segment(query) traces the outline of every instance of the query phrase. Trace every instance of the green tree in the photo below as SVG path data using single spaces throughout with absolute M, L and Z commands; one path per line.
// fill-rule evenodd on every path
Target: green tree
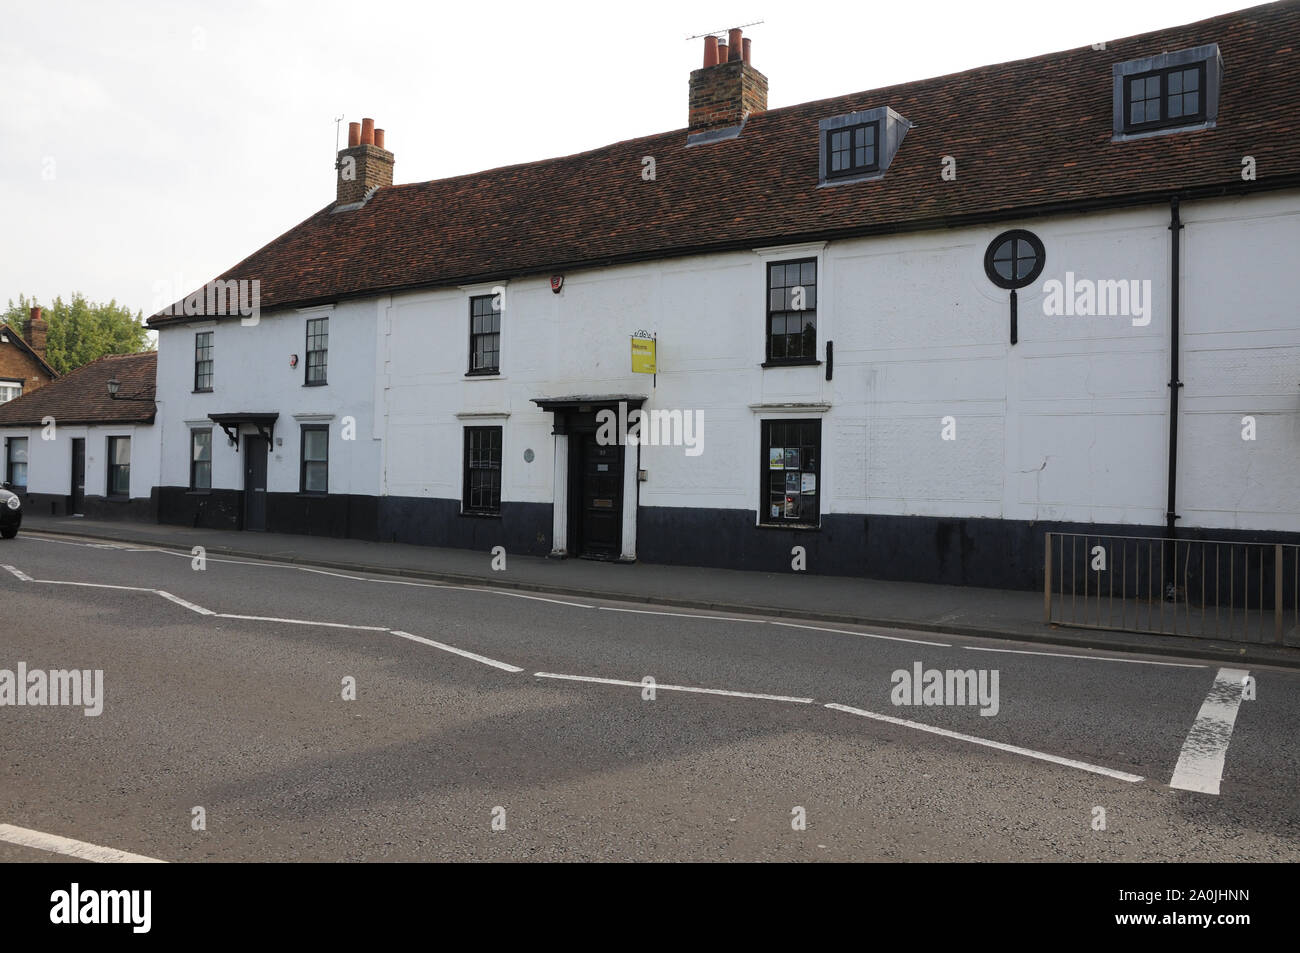
M 105 304 L 90 302 L 80 293 L 74 293 L 69 303 L 56 296 L 52 305 L 43 306 L 43 318 L 48 326 L 46 345 L 46 360 L 60 375 L 108 354 L 130 354 L 152 349 L 142 312 L 132 313 L 112 300 Z M 40 302 L 20 294 L 17 304 L 11 298 L 0 319 L 21 334 L 31 309 Z

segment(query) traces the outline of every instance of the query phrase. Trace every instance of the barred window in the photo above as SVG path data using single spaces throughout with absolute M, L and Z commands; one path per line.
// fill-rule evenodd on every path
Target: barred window
M 213 356 L 213 344 L 214 332 L 210 331 L 196 333 L 195 346 L 195 364 L 194 387 L 195 392 L 212 391 L 214 363 Z
M 772 363 L 811 363 L 816 361 L 817 259 L 768 264 L 767 345 L 767 362 Z
M 471 297 L 470 302 L 470 374 L 493 374 L 499 372 L 501 313 L 496 306 L 496 296 L 492 295 Z
M 306 324 L 306 370 L 305 385 L 322 385 L 327 383 L 328 337 L 328 317 L 308 320 Z
M 502 428 L 498 426 L 465 428 L 463 510 L 466 514 L 499 515 L 501 508 Z
M 759 522 L 774 525 L 793 524 L 814 526 L 819 524 L 821 419 L 799 419 L 795 420 L 767 420 L 762 422 L 762 485 L 764 489 Z

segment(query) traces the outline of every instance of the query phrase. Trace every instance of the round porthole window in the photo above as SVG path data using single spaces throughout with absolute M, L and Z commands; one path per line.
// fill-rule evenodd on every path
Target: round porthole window
M 1005 232 L 996 237 L 989 245 L 984 258 L 985 271 L 991 281 L 1000 288 L 1013 290 L 1027 286 L 1037 279 L 1045 267 L 1045 252 L 1043 244 L 1037 236 L 1027 230 L 1017 229 Z

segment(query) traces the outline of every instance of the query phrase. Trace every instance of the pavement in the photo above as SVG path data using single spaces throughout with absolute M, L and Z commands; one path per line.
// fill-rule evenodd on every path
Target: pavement
M 429 580 L 716 611 L 980 637 L 1300 669 L 1300 651 L 1293 647 L 1047 625 L 1043 621 L 1042 593 L 902 582 L 791 572 L 781 574 L 643 563 L 623 564 L 581 559 L 555 559 L 507 554 L 505 570 L 493 570 L 490 552 L 309 536 L 200 529 L 163 524 L 24 515 L 23 532 L 50 533 L 185 550 L 201 545 L 208 554 L 270 560 L 355 572 L 374 572 Z

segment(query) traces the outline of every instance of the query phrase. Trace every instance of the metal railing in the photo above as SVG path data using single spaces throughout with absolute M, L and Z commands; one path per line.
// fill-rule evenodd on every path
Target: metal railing
M 1048 532 L 1045 538 L 1044 587 L 1044 621 L 1050 624 L 1300 647 L 1300 546 L 1292 544 L 1192 540 Z

